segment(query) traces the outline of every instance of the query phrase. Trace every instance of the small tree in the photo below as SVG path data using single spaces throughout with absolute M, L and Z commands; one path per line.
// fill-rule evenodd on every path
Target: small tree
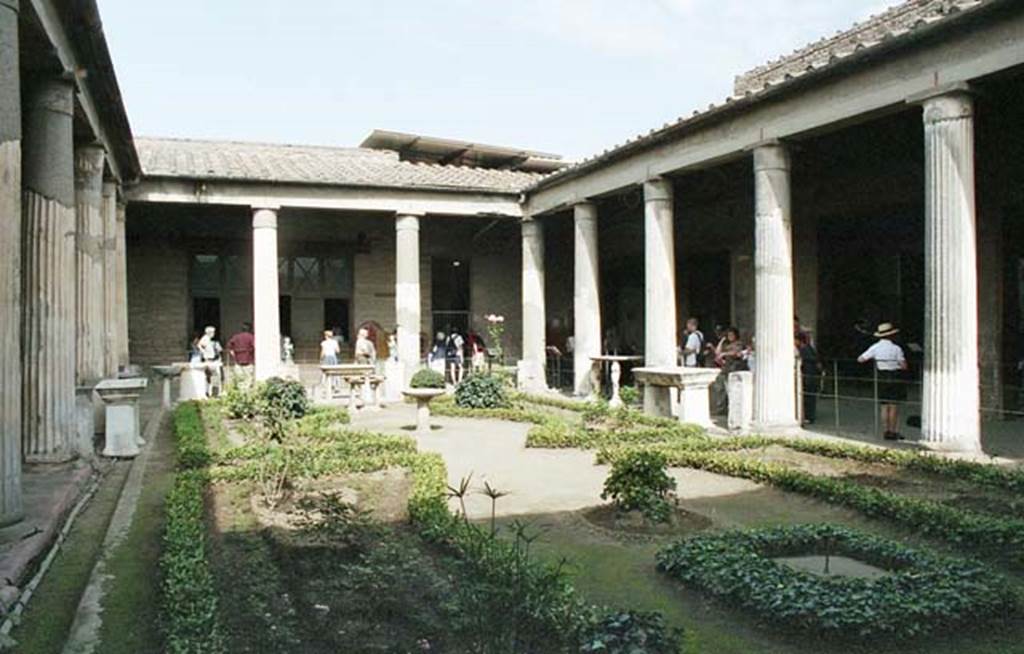
M 645 518 L 653 522 L 667 522 L 671 514 L 671 506 L 668 500 L 670 495 L 676 489 L 676 482 L 667 472 L 667 461 L 664 455 L 658 452 L 640 450 L 627 453 L 613 463 L 611 471 L 605 482 L 601 498 L 610 499 L 621 512 L 640 511 Z

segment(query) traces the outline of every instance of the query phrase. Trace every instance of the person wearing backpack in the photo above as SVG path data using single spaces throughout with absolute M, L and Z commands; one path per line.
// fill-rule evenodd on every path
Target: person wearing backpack
M 690 317 L 686 322 L 686 330 L 684 334 L 683 345 L 680 352 L 680 358 L 684 367 L 700 367 L 703 365 L 704 345 L 704 334 L 698 329 L 699 321 L 695 318 Z

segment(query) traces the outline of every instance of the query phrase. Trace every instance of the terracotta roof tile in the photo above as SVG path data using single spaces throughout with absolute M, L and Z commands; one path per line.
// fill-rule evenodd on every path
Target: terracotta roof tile
M 515 193 L 541 178 L 540 173 L 406 162 L 399 159 L 398 152 L 363 148 L 350 148 L 136 137 L 135 141 L 144 175 L 155 177 L 262 182 L 403 188 L 428 188 L 503 193 Z

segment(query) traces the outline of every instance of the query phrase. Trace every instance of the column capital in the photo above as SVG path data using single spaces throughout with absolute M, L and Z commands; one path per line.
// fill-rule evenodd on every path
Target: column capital
M 923 121 L 927 125 L 972 118 L 974 111 L 974 104 L 973 97 L 965 91 L 954 91 L 948 93 L 932 96 L 922 101 L 923 111 Z
M 674 190 L 671 180 L 664 177 L 658 177 L 645 181 L 643 185 L 644 202 L 668 201 L 672 201 Z
M 775 170 L 785 170 L 787 171 L 791 169 L 791 159 L 788 146 L 783 142 L 776 140 L 770 140 L 755 145 L 750 148 L 753 154 L 754 171 Z
M 104 170 L 105 149 L 100 144 L 90 143 L 75 148 L 74 158 L 75 172 L 75 185 L 77 189 L 90 191 L 99 194 L 101 190 L 103 169 Z
M 272 229 L 277 229 L 277 209 L 263 207 L 257 208 L 253 207 L 252 229 L 259 229 L 263 228 Z
M 0 8 L 8 9 L 12 11 L 16 14 L 19 13 L 19 0 L 0 0 Z
M 74 81 L 63 74 L 40 78 L 31 82 L 32 91 L 26 95 L 26 112 L 31 108 L 62 114 L 73 118 L 74 108 Z
M 526 217 L 520 222 L 522 234 L 524 238 L 531 237 L 536 237 L 542 233 L 543 226 L 541 222 L 531 217 Z
M 424 216 L 422 214 L 403 212 L 396 213 L 395 221 L 396 231 L 419 231 L 420 227 L 420 219 Z
M 597 207 L 595 203 L 588 200 L 573 203 L 573 208 L 574 218 L 577 220 L 597 220 Z

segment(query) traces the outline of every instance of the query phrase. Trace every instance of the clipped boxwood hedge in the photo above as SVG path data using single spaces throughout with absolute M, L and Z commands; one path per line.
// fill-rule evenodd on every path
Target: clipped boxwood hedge
M 834 525 L 801 525 L 748 531 L 735 531 L 697 536 L 666 547 L 657 554 L 658 569 L 673 578 L 754 613 L 770 623 L 837 639 L 890 638 L 905 639 L 979 624 L 1016 613 L 1020 606 L 1010 583 L 990 569 L 974 562 L 940 556 L 927 551 L 908 548 L 895 542 Z M 890 574 L 874 579 L 835 576 L 828 578 L 789 568 L 772 557 L 822 554 L 826 540 L 832 543 L 831 553 L 845 555 L 888 570 Z

